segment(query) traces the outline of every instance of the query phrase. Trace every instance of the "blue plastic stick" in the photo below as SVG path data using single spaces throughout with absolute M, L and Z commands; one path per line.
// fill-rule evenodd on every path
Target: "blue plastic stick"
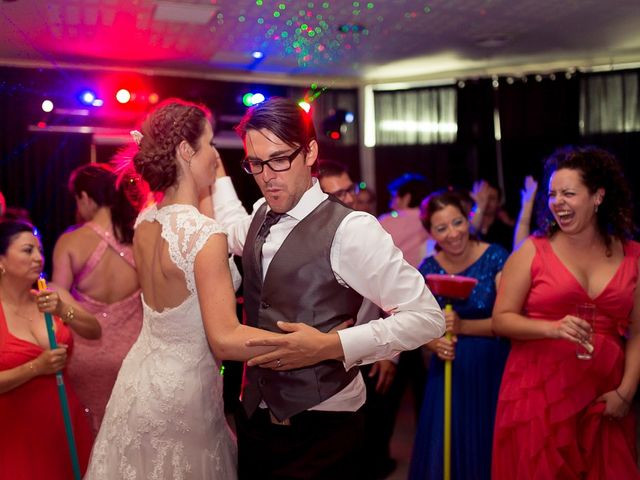
M 71 421 L 68 401 L 62 372 L 56 372 L 56 380 L 58 391 L 64 422 L 67 439 L 69 447 L 74 476 L 74 480 L 81 480 L 81 474 L 76 445 Z M 52 315 L 47 312 L 44 313 L 50 347 L 52 349 L 57 348 Z M 46 289 L 46 281 L 42 278 L 38 280 L 38 288 L 41 291 Z

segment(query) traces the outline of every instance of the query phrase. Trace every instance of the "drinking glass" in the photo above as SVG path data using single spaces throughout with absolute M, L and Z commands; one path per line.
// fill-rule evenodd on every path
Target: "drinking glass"
M 592 359 L 593 347 L 593 332 L 596 314 L 596 305 L 589 303 L 576 304 L 576 316 L 588 322 L 591 327 L 591 332 L 586 340 L 576 345 L 576 355 L 578 359 L 584 360 L 588 360 Z

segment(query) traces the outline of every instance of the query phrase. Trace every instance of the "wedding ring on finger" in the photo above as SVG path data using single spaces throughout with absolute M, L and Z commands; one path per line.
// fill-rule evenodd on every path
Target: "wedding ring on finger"
M 279 368 L 282 366 L 281 361 L 280 359 L 276 359 L 276 367 Z

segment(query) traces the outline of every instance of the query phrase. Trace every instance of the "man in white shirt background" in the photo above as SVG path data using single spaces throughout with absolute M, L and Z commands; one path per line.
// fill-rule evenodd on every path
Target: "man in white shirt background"
M 360 410 L 366 398 L 363 379 L 355 366 L 393 357 L 401 351 L 414 349 L 444 333 L 444 317 L 418 271 L 406 263 L 388 235 L 371 215 L 351 210 L 327 196 L 311 174 L 318 157 L 318 145 L 311 117 L 292 100 L 273 98 L 250 109 L 237 128 L 247 152 L 242 168 L 253 177 L 265 197 L 255 202 L 252 215 L 247 214 L 237 196 L 228 177 L 218 178 L 214 199 L 215 218 L 227 228 L 230 251 L 243 257 L 245 306 L 247 323 L 267 330 L 291 332 L 280 341 L 256 338 L 250 345 L 273 345 L 276 350 L 248 361 L 242 401 L 245 409 L 237 415 L 239 478 L 358 478 L 364 432 Z M 390 315 L 343 330 L 344 322 L 355 318 L 364 296 Z
M 388 392 L 393 383 L 396 373 L 399 356 L 389 360 L 381 360 L 369 365 L 364 365 L 361 369 L 366 385 L 366 401 L 362 411 L 364 415 L 365 429 L 365 438 L 364 449 L 369 460 L 362 468 L 360 475 L 361 480 L 374 480 L 386 478 L 397 467 L 397 462 L 391 457 L 390 444 L 399 403 L 396 399 L 396 395 L 389 397 Z M 352 180 L 345 166 L 338 162 L 323 159 L 319 161 L 319 172 L 317 177 L 324 192 L 335 196 L 347 206 L 356 210 L 367 211 L 357 207 L 358 198 L 361 193 Z M 372 302 L 365 300 L 359 310 L 356 325 L 380 317 L 381 313 L 379 308 Z

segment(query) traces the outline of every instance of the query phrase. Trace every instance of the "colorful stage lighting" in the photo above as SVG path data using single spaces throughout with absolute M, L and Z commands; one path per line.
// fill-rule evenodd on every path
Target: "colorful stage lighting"
M 126 89 L 119 89 L 116 93 L 116 99 L 119 103 L 123 104 L 128 103 L 131 99 L 131 93 Z
M 83 90 L 79 95 L 79 99 L 83 104 L 88 105 L 92 105 L 94 101 L 96 98 L 96 93 L 91 90 Z
M 52 101 L 47 99 L 43 101 L 41 107 L 44 112 L 48 113 L 52 111 L 53 111 L 54 105 Z
M 159 95 L 157 93 L 153 92 L 154 93 L 150 93 L 148 97 L 148 101 L 150 104 L 154 104 L 158 103 L 159 99 Z
M 299 101 L 298 104 L 305 112 L 309 113 L 311 106 L 308 102 L 304 101 Z
M 264 94 L 258 93 L 248 93 L 244 95 L 243 94 L 242 100 L 243 104 L 248 107 L 264 102 L 265 98 Z

